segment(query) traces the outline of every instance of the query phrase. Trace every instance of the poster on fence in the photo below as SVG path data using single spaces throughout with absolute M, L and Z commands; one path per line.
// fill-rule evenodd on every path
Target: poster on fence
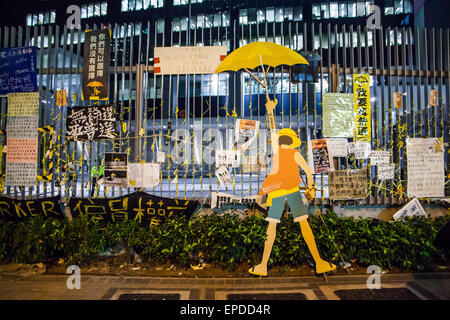
M 362 199 L 367 196 L 367 168 L 364 169 L 356 170 L 339 170 L 329 173 L 329 196 L 330 200 L 339 200 Z
M 28 47 L 6 48 L 0 49 L 0 95 L 5 95 L 9 93 L 34 92 L 38 90 L 37 85 L 37 47 Z
M 325 173 L 326 172 L 334 171 L 334 163 L 328 150 L 327 143 L 326 139 L 318 139 L 314 140 L 308 140 L 308 148 L 310 167 L 313 174 Z
M 57 218 L 61 219 L 64 218 L 60 205 L 60 199 L 59 195 L 54 197 L 35 199 L 21 200 L 4 197 L 0 197 L 0 219 L 7 221 L 22 221 L 32 217 L 39 216 L 45 218 Z
M 220 185 L 224 186 L 232 182 L 232 179 L 228 169 L 226 168 L 228 167 L 221 166 L 223 167 L 219 167 L 215 172 L 217 179 L 218 177 L 219 183 Z
M 159 184 L 160 180 L 160 164 L 154 163 L 129 163 L 127 167 L 128 183 L 128 187 L 147 188 L 151 188 L 155 187 Z
M 256 202 L 258 197 L 256 194 L 255 196 L 241 197 L 238 196 L 225 193 L 212 193 L 211 196 L 211 208 L 220 208 L 223 206 L 233 204 L 237 204 L 250 206 L 256 204 Z
M 347 157 L 348 155 L 348 140 L 345 138 L 327 138 L 326 141 L 329 153 L 330 153 L 331 157 Z
M 108 100 L 109 94 L 109 76 L 110 54 L 111 29 L 102 29 L 100 30 L 86 30 L 85 37 L 83 61 L 82 88 L 82 100 Z
M 214 74 L 221 61 L 227 54 L 227 46 L 185 46 L 181 47 L 154 47 L 154 74 L 174 75 L 179 74 Z
M 356 141 L 362 141 L 371 142 L 371 112 L 370 89 L 370 78 L 369 74 L 353 74 L 354 106 L 354 118 L 355 132 L 354 136 Z
M 127 177 L 128 157 L 127 153 L 111 152 L 105 152 L 104 171 L 104 185 L 111 186 L 117 186 L 128 187 L 128 182 Z
M 445 174 L 444 167 L 444 149 L 442 139 L 436 138 L 407 138 L 406 143 L 407 165 L 407 193 L 409 198 L 418 197 L 416 198 L 431 197 L 444 197 Z
M 101 105 L 85 107 L 71 107 L 67 108 L 66 131 L 66 135 L 75 139 L 87 140 L 110 139 L 116 137 L 116 124 L 115 109 L 114 105 L 111 104 L 107 105 Z
M 363 160 L 369 158 L 369 156 L 371 152 L 371 146 L 370 142 L 352 142 L 348 144 L 348 153 L 350 154 L 354 154 L 356 159 L 359 160 Z
M 419 200 L 416 198 L 409 202 L 403 207 L 393 215 L 394 220 L 398 220 L 406 217 L 419 216 L 424 216 L 426 217 L 427 215 Z
M 385 165 L 389 165 L 390 161 L 390 152 L 388 151 L 371 151 L 369 155 L 370 161 L 371 161 L 371 165 L 381 166 Z
M 252 120 L 236 119 L 235 128 L 234 144 L 234 148 L 239 149 L 243 151 L 247 150 L 251 144 L 255 141 L 258 135 L 260 122 L 258 121 Z
M 384 164 L 382 165 L 377 165 L 377 176 L 378 180 L 390 180 L 394 179 L 395 175 L 395 166 L 392 164 Z
M 86 215 L 94 220 L 104 223 L 119 222 L 127 219 L 136 221 L 143 225 L 150 226 L 155 226 L 164 223 L 177 216 L 187 216 L 189 219 L 198 207 L 198 201 L 186 200 L 179 200 L 155 196 L 142 192 L 136 192 L 124 196 L 113 198 L 95 198 L 91 199 L 81 198 L 71 198 L 69 204 L 73 218 L 82 215 Z
M 354 113 L 353 102 L 354 104 L 353 94 L 341 93 L 323 93 L 323 125 L 322 131 L 324 137 L 335 137 L 348 138 L 353 137 L 354 117 Z
M 222 166 L 235 168 L 239 167 L 241 161 L 240 160 L 240 151 L 238 150 L 216 150 L 215 153 L 216 168 L 222 167 Z
M 6 185 L 17 186 L 35 186 L 37 182 L 37 165 L 38 143 L 38 121 L 39 99 L 39 92 L 31 92 L 27 93 L 8 93 L 8 110 L 6 130 L 7 134 L 6 173 Z

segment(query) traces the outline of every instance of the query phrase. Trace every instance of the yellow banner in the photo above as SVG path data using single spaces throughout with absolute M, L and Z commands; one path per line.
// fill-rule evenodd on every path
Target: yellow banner
M 355 141 L 362 141 L 371 142 L 371 113 L 370 90 L 370 76 L 367 74 L 354 74 L 353 77 L 354 99 L 354 112 L 355 130 L 354 134 L 355 138 Z

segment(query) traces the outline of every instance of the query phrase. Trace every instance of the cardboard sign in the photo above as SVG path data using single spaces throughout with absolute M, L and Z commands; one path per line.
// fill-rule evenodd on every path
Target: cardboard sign
M 234 147 L 243 151 L 247 150 L 250 145 L 255 141 L 258 135 L 260 122 L 258 121 L 252 120 L 236 119 L 235 130 L 235 134 Z
M 111 186 L 117 186 L 128 187 L 128 182 L 127 177 L 128 157 L 127 153 L 123 153 L 105 152 L 104 179 L 104 184 Z
M 234 168 L 239 167 L 241 161 L 240 160 L 240 151 L 236 150 L 216 150 L 215 153 L 216 168 L 218 168 L 222 166 L 228 167 L 232 167 Z
M 216 177 L 218 178 L 219 182 L 220 185 L 224 186 L 232 182 L 232 179 L 230 174 L 227 168 L 223 166 L 222 166 L 215 171 Z
M 427 215 L 419 200 L 415 198 L 409 202 L 403 207 L 393 215 L 394 220 L 398 220 L 406 217 L 417 216 L 424 216 L 426 217 Z
M 165 152 L 159 151 L 157 151 L 157 162 L 160 163 L 164 163 L 165 161 Z
M 150 163 L 140 164 L 142 163 L 129 163 L 127 168 L 128 182 L 128 187 L 147 188 L 151 188 L 155 187 L 159 184 L 160 180 L 160 164 Z
M 116 137 L 116 124 L 115 109 L 114 105 L 111 104 L 107 105 L 102 105 L 86 107 L 69 107 L 67 112 L 66 127 L 66 135 L 76 139 L 91 140 L 104 139 L 108 139 Z
M 327 143 L 326 139 L 318 139 L 314 140 L 308 140 L 308 148 L 310 167 L 313 174 L 317 174 L 322 173 L 329 172 L 334 170 L 334 164 L 332 160 L 331 156 L 328 150 Z
M 394 179 L 395 175 L 395 169 L 394 165 L 384 164 L 380 165 L 377 165 L 377 174 L 378 180 L 390 180 Z
M 362 141 L 371 142 L 371 112 L 370 89 L 370 76 L 367 74 L 353 74 L 354 103 L 354 107 L 355 137 L 355 141 Z
M 403 103 L 402 97 L 402 93 L 400 92 L 395 92 L 393 93 L 394 97 L 394 107 L 398 109 L 400 109 L 402 106 L 402 101 Z
M 223 193 L 212 193 L 211 196 L 211 208 L 220 208 L 223 206 L 231 204 L 250 205 L 250 206 L 256 204 L 256 203 L 258 196 L 241 197 L 229 194 Z
M 17 186 L 35 186 L 37 182 L 37 165 L 38 143 L 38 120 L 39 98 L 39 92 L 32 92 L 28 93 L 8 93 L 8 114 L 6 130 L 7 134 L 6 172 L 6 185 Z
M 37 62 L 37 47 L 18 47 L 16 48 L 8 48 L 0 49 L 0 95 L 5 95 L 9 93 L 28 92 L 33 92 L 38 91 L 37 84 L 37 74 L 36 70 Z
M 438 91 L 436 90 L 431 90 L 430 93 L 429 105 L 432 106 L 437 107 L 438 103 Z
M 406 142 L 407 162 L 407 193 L 409 198 L 418 197 L 416 198 L 429 197 L 445 197 L 444 189 L 445 183 L 445 170 L 443 142 L 439 139 L 435 138 L 407 138 Z
M 361 160 L 369 158 L 369 156 L 371 152 L 371 146 L 369 142 L 357 142 L 355 143 L 353 142 L 348 144 L 348 150 L 349 154 L 354 154 L 357 160 Z
M 371 165 L 378 165 L 376 166 L 383 165 L 388 165 L 390 162 L 390 152 L 388 151 L 371 151 L 369 155 L 369 157 L 371 161 Z
M 367 168 L 359 170 L 339 170 L 329 173 L 329 196 L 330 200 L 337 200 L 360 199 L 364 199 L 367 195 Z
M 136 221 L 143 225 L 150 226 L 157 226 L 164 223 L 177 216 L 187 216 L 189 219 L 198 206 L 198 202 L 189 200 L 178 200 L 160 197 L 141 192 L 136 192 L 121 197 L 111 198 L 96 198 L 92 199 L 80 198 L 71 198 L 69 204 L 73 218 L 82 215 L 86 215 L 92 219 L 104 223 L 118 222 L 129 219 Z
M 62 90 L 58 90 L 57 93 L 56 102 L 56 106 L 67 106 L 67 91 L 63 89 Z
M 20 200 L 4 197 L 0 197 L 0 219 L 7 221 L 21 221 L 38 216 L 45 218 L 53 218 L 64 219 L 64 216 L 61 210 L 60 203 L 60 199 L 59 195 L 54 197 L 38 199 Z
M 324 137 L 340 137 L 345 138 L 353 136 L 354 120 L 354 109 L 353 105 L 354 103 L 352 94 L 342 93 L 323 93 L 323 113 L 322 120 L 323 118 L 322 131 Z
M 221 61 L 221 57 L 227 55 L 227 46 L 206 46 L 202 47 L 196 46 L 189 46 L 187 47 L 154 47 L 154 73 L 167 75 L 174 74 L 214 74 Z
M 84 50 L 82 86 L 82 100 L 108 100 L 109 92 L 109 79 L 110 51 L 111 30 L 107 29 L 100 30 L 86 30 L 85 37 Z
M 348 155 L 348 140 L 345 138 L 328 138 L 330 139 L 326 139 L 326 141 L 329 153 L 330 153 L 331 157 L 347 157 Z

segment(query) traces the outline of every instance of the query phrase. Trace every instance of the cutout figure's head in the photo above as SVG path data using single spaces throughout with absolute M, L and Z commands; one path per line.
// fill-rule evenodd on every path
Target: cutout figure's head
M 297 136 L 297 135 L 294 130 L 287 128 L 286 128 L 279 130 L 278 137 L 280 147 L 285 147 L 292 149 L 299 147 L 301 145 L 301 141 Z

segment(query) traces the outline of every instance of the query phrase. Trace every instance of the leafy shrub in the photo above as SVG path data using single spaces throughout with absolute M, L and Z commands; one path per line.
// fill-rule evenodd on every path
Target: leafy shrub
M 0 261 L 25 263 L 54 262 L 63 257 L 68 264 L 86 262 L 97 253 L 121 243 L 134 248 L 144 260 L 153 263 L 172 263 L 182 267 L 188 267 L 192 263 L 197 264 L 200 253 L 206 261 L 224 269 L 232 270 L 238 265 L 245 263 L 253 264 L 260 261 L 266 235 L 267 223 L 262 217 L 256 216 L 240 220 L 236 215 L 228 214 L 222 216 L 214 215 L 203 217 L 194 216 L 190 221 L 185 217 L 176 217 L 157 227 L 142 227 L 137 222 L 128 220 L 104 226 L 94 222 L 84 216 L 77 217 L 70 223 L 64 220 L 46 219 L 35 217 L 19 223 L 0 221 Z M 397 267 L 407 270 L 419 270 L 429 267 L 432 257 L 438 253 L 433 242 L 439 229 L 450 219 L 450 215 L 432 220 L 428 218 L 418 217 L 393 223 L 371 219 L 338 218 L 334 213 L 323 215 L 327 228 L 318 216 L 311 217 L 309 221 L 314 234 L 319 251 L 324 259 L 337 263 L 341 261 L 333 240 L 345 261 L 352 261 L 361 266 L 375 264 L 386 268 Z M 269 264 L 283 266 L 298 266 L 314 262 L 302 237 L 299 223 L 294 223 L 290 217 L 277 226 L 277 234 Z

